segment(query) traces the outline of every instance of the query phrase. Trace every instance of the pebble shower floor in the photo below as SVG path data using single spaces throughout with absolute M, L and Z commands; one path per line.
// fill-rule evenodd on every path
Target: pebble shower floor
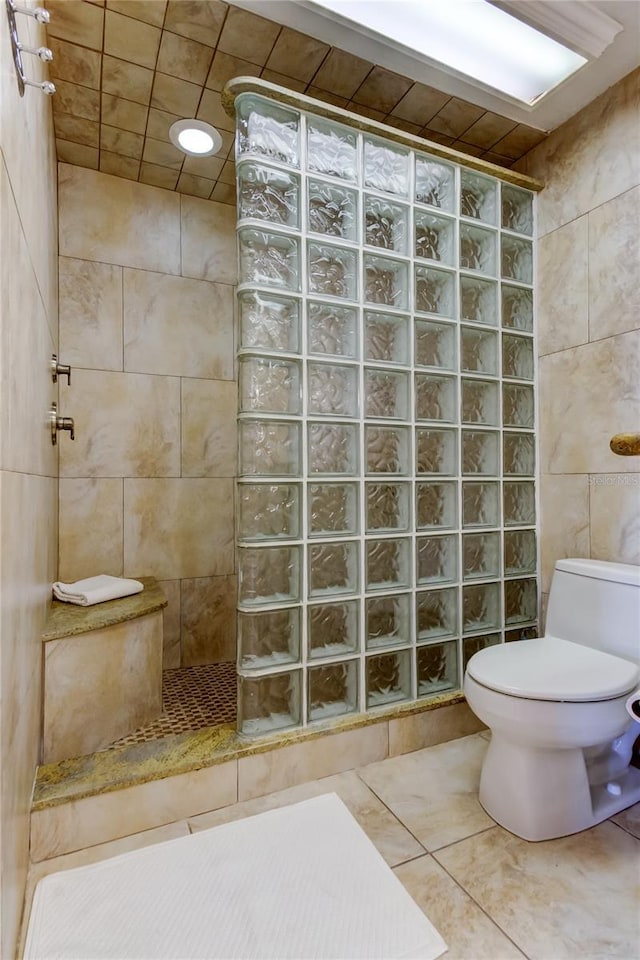
M 535 634 L 537 618 L 533 312 L 533 194 L 499 180 L 250 93 L 236 99 L 237 139 L 239 290 L 239 602 L 238 615 L 239 731 L 250 736 L 459 689 L 466 659 L 484 646 Z

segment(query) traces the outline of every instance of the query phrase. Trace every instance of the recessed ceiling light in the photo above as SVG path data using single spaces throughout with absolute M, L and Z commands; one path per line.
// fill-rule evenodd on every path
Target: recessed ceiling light
M 222 148 L 222 138 L 218 131 L 211 125 L 203 121 L 195 119 L 183 119 L 173 123 L 169 129 L 169 136 L 172 143 L 179 149 L 188 155 L 203 157 L 215 154 Z

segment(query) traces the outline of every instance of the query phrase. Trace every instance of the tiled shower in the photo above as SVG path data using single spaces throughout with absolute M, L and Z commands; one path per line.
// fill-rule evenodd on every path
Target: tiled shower
M 237 97 L 239 388 L 238 651 L 240 732 L 250 736 L 459 690 L 466 659 L 482 647 L 535 633 L 537 619 L 533 269 L 534 201 L 530 192 L 473 170 L 252 93 Z

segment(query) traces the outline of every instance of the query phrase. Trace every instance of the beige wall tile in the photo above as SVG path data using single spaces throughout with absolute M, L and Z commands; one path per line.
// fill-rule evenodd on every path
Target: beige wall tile
M 153 78 L 153 71 L 110 56 L 104 56 L 102 68 L 102 83 L 101 88 L 105 93 L 117 96 L 125 92 L 128 99 L 147 106 L 150 101 Z
M 244 59 L 238 58 L 217 50 L 214 57 L 206 83 L 207 88 L 221 91 L 229 79 L 236 76 L 259 76 L 261 69 L 260 65 L 254 64 Z
M 469 128 L 464 132 L 464 138 L 467 143 L 489 149 L 501 139 L 516 126 L 515 122 L 503 116 L 490 112 L 486 112 Z
M 162 579 L 193 578 L 226 575 L 234 572 L 233 480 L 228 479 L 125 479 L 125 576 L 150 575 Z
M 270 52 L 281 29 L 279 25 L 247 11 L 230 6 L 218 44 L 220 50 L 230 55 L 246 59 L 253 63 L 265 65 Z
M 121 576 L 123 571 L 123 481 L 119 478 L 100 479 L 60 479 L 59 558 L 58 578 L 64 582 L 70 582 L 102 574 Z
M 506 158 L 517 159 L 521 157 L 540 143 L 547 136 L 544 132 L 522 124 L 519 124 L 497 143 L 493 148 L 495 153 Z
M 591 558 L 635 564 L 640 564 L 640 472 L 621 475 L 593 475 L 589 476 L 590 494 Z
M 119 59 L 125 60 L 151 69 L 155 67 L 160 41 L 161 32 L 158 27 L 129 17 L 124 17 L 120 14 L 108 9 L 105 15 L 104 52 Z
M 164 25 L 165 29 L 174 33 L 213 47 L 217 43 L 227 9 L 227 4 L 216 0 L 212 2 L 203 3 L 198 0 L 169 0 Z
M 476 122 L 485 111 L 481 108 L 473 105 L 454 97 L 429 121 L 429 127 L 434 130 L 455 137 L 460 137 L 472 124 Z
M 166 0 L 107 0 L 107 8 L 125 15 L 154 25 L 160 27 L 162 26 L 167 5 Z
M 230 205 L 235 209 L 236 199 L 236 191 L 235 184 L 229 184 L 221 182 L 215 183 L 215 185 L 211 194 L 211 200 Z
M 374 65 L 367 61 L 334 47 L 323 62 L 313 79 L 314 86 L 348 99 L 353 95 Z
M 236 475 L 237 437 L 236 419 L 237 401 L 237 388 L 235 382 L 223 382 L 216 380 L 182 379 L 182 475 L 193 477 L 232 477 Z
M 335 734 L 328 734 L 318 739 L 285 747 L 277 751 L 240 758 L 238 762 L 238 800 L 247 800 L 323 777 L 342 772 L 385 758 L 388 752 L 388 728 L 385 721 L 362 728 Z
M 53 37 L 57 37 L 73 43 L 78 43 L 95 50 L 102 50 L 104 11 L 98 7 L 78 0 L 47 0 L 46 8 L 50 11 L 51 19 L 46 31 Z
M 220 174 L 224 166 L 225 162 L 221 156 L 201 157 L 201 158 L 186 155 L 181 172 L 191 174 L 196 177 L 202 177 L 214 182 Z M 212 91 L 204 91 L 203 98 L 210 93 L 216 94 Z
M 121 155 L 125 157 L 132 158 L 139 160 L 142 154 L 144 139 L 142 135 L 133 133 L 116 128 L 103 123 L 100 129 L 100 143 L 101 151 L 107 151 Z
M 68 414 L 72 409 L 75 414 L 76 441 L 61 444 L 61 477 L 178 476 L 180 471 L 179 457 L 180 413 L 180 378 L 81 370 L 74 371 L 72 388 L 61 387 L 60 409 Z
M 538 245 L 538 304 L 537 308 L 538 326 L 538 351 L 541 356 L 588 342 L 589 336 L 588 267 L 588 218 L 584 216 L 563 226 L 541 238 Z
M 182 580 L 181 666 L 190 666 L 236 660 L 236 576 L 208 578 L 188 579 Z
M 99 164 L 99 152 L 98 148 L 91 147 L 73 142 L 57 139 L 56 142 L 56 151 L 61 162 L 91 169 L 97 169 Z
M 146 136 L 143 154 L 143 162 L 166 166 L 178 172 L 181 168 L 185 156 L 175 147 L 171 143 L 151 138 L 152 137 Z
M 589 339 L 592 341 L 640 328 L 640 287 L 638 283 L 638 268 L 640 264 L 640 238 L 638 227 L 640 220 L 640 185 L 611 200 L 589 213 Z
M 201 89 L 198 85 L 176 77 L 172 77 L 161 73 L 156 73 L 153 88 L 151 102 L 152 107 L 177 114 L 183 117 L 189 117 L 193 116 L 197 108 L 201 93 Z
M 236 761 L 231 761 L 186 774 L 153 781 L 140 785 L 79 800 L 34 812 L 31 831 L 31 855 L 34 862 L 124 837 L 234 803 L 237 798 Z
M 148 106 L 119 97 L 104 93 L 101 97 L 101 122 L 135 133 L 144 134 L 147 120 Z
M 118 266 L 64 257 L 59 257 L 60 325 L 60 356 L 62 361 L 76 367 L 117 370 L 122 370 L 123 361 L 122 306 L 122 269 Z
M 298 80 L 287 76 L 276 71 L 264 68 L 261 74 L 261 78 L 270 82 L 298 92 L 304 92 L 307 85 L 306 81 Z
M 178 171 L 174 171 L 166 167 L 146 162 L 142 162 L 140 170 L 140 182 L 172 190 L 174 189 L 178 178 Z
M 540 535 L 541 587 L 544 592 L 549 592 L 556 560 L 568 557 L 589 557 L 589 491 L 588 476 L 577 475 L 543 475 L 540 480 L 540 498 L 541 502 Z
M 95 121 L 100 120 L 100 95 L 98 90 L 67 81 L 56 80 L 56 98 L 55 111 L 70 114 L 83 118 Z
M 100 89 L 100 79 L 101 57 L 100 53 L 82 46 L 63 41 L 52 36 L 49 38 L 48 45 L 54 55 L 49 68 L 50 76 L 54 79 L 59 79 L 96 89 Z
M 373 108 L 386 114 L 391 111 L 407 92 L 412 84 L 407 78 L 379 67 L 375 66 L 352 97 L 354 102 Z
M 235 131 L 235 121 L 233 117 L 229 117 L 223 107 L 221 101 L 221 95 L 219 91 L 204 89 L 198 109 L 198 118 L 210 123 L 220 130 Z M 189 159 L 199 161 L 201 158 L 186 158 Z M 220 159 L 219 157 L 207 159 Z
M 149 111 L 148 121 L 146 131 L 146 136 L 150 138 L 162 141 L 168 141 L 169 137 L 169 127 L 181 117 L 152 107 Z
M 234 284 L 237 278 L 235 230 L 236 213 L 225 204 L 184 197 L 181 202 L 182 232 L 182 273 L 186 276 L 225 283 Z
M 176 274 L 180 273 L 180 198 L 164 190 L 144 185 L 134 184 L 119 178 L 61 165 L 59 183 L 60 221 L 60 251 L 62 255 Z
M 208 199 L 214 186 L 214 181 L 212 180 L 186 173 L 181 173 L 178 179 L 176 190 L 183 194 L 200 197 L 204 199 Z
M 431 87 L 418 83 L 414 83 L 401 100 L 397 103 L 392 112 L 394 116 L 417 124 L 421 127 L 427 124 L 430 119 L 443 107 L 449 98 L 448 95 Z
M 229 379 L 233 378 L 233 311 L 232 288 L 227 285 L 136 270 L 124 269 L 124 346 L 125 370 L 190 377 Z
M 284 26 L 265 65 L 271 70 L 308 83 L 310 81 L 330 49 L 329 45 Z
M 162 35 L 156 69 L 162 73 L 201 85 L 205 82 L 213 56 L 212 48 L 200 42 L 177 35 L 165 29 Z
M 165 580 L 158 582 L 168 600 L 168 606 L 163 609 L 163 670 L 179 668 L 181 656 L 180 645 L 181 615 L 181 580 Z
M 99 123 L 65 114 L 54 114 L 54 121 L 55 133 L 58 140 L 76 143 L 95 148 L 99 146 Z
M 137 182 L 140 165 L 140 161 L 136 159 L 101 149 L 99 166 L 101 172 L 132 180 Z
M 406 717 L 389 720 L 389 756 L 395 756 L 476 733 L 484 726 L 472 712 L 465 702 L 441 707 Z

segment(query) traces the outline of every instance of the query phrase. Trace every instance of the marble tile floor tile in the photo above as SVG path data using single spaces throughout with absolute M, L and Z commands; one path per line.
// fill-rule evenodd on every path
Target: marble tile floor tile
M 569 837 L 541 843 L 527 843 L 497 826 L 481 809 L 476 798 L 480 763 L 486 746 L 486 737 L 476 734 L 376 763 L 176 822 L 161 830 L 152 830 L 32 866 L 27 889 L 27 907 L 37 880 L 45 874 L 100 859 L 167 838 L 201 830 L 329 792 L 337 792 L 397 876 L 448 943 L 447 960 L 561 960 L 602 960 L 635 958 L 640 937 L 640 920 L 636 907 L 640 857 L 640 842 L 637 838 L 640 804 L 591 830 Z

